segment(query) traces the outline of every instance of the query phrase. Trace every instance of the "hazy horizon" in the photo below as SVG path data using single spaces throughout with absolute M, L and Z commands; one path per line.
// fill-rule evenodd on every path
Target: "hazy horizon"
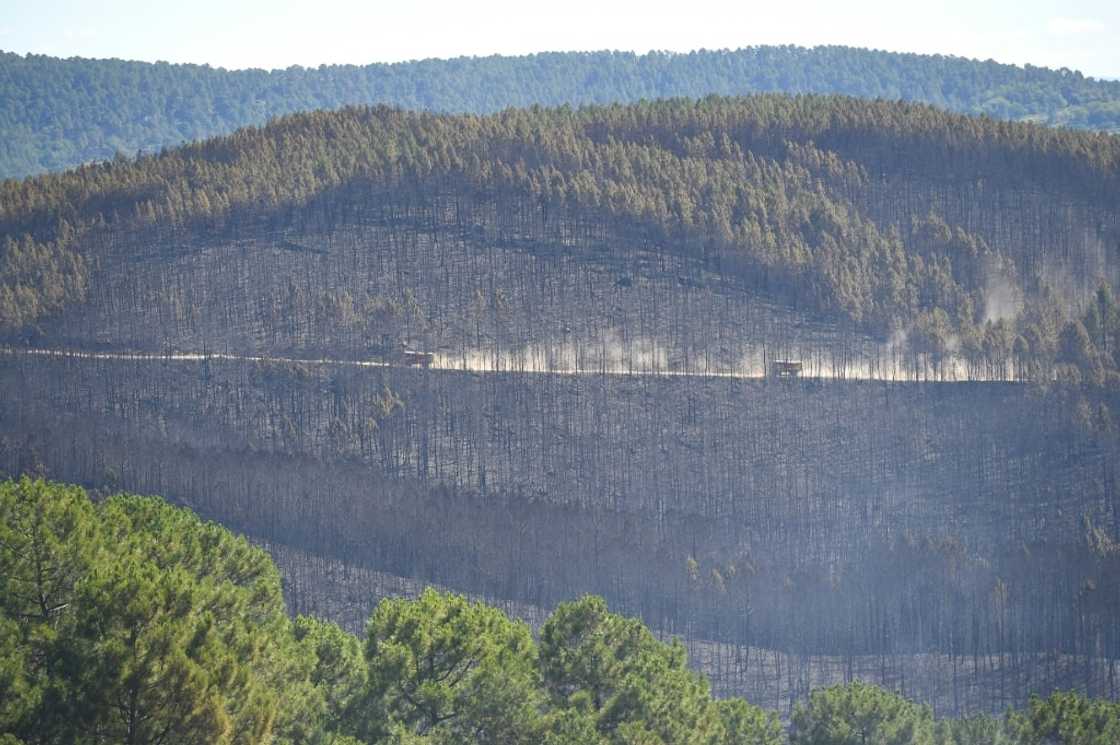
M 173 61 L 162 59 L 142 59 L 118 56 L 59 55 L 30 51 L 21 51 L 0 47 L 0 53 L 8 53 L 23 56 L 44 56 L 65 60 L 116 61 L 143 64 L 163 64 L 206 67 L 229 72 L 260 70 L 267 72 L 277 72 L 292 69 L 317 69 L 321 67 L 366 67 L 374 65 L 403 65 L 434 61 L 451 61 L 459 59 L 484 59 L 489 57 L 520 58 L 541 55 L 578 53 L 593 54 L 601 53 L 620 54 L 632 54 L 639 57 L 653 54 L 685 55 L 701 52 L 720 52 L 735 53 L 745 49 L 789 46 L 809 50 L 832 47 L 843 48 L 889 54 L 928 56 L 941 56 L 983 63 L 993 62 L 997 64 L 1019 67 L 1034 67 L 1055 70 L 1062 68 L 1028 62 L 1024 63 L 1008 62 L 1002 60 L 933 52 L 916 52 L 839 44 L 800 45 L 801 44 L 756 44 L 718 48 L 700 48 L 681 50 L 656 49 L 642 50 L 605 48 L 597 49 L 548 49 L 519 53 L 463 54 L 448 56 L 433 56 L 394 60 L 372 60 L 364 62 L 327 62 L 316 64 L 294 63 L 286 66 L 268 67 L 255 66 L 233 67 L 204 62 L 186 61 Z M 1075 68 L 1065 68 L 1089 78 L 1104 82 L 1120 82 L 1120 76 L 1095 75 Z
M 899 53 L 938 54 L 1009 64 L 1071 69 L 1099 79 L 1120 79 L 1120 56 L 1114 53 L 1120 27 L 1120 7 L 1099 0 L 1059 3 L 1046 0 L 977 4 L 956 0 L 923 9 L 874 0 L 855 5 L 812 2 L 775 6 L 725 5 L 705 0 L 690 3 L 686 14 L 666 2 L 638 3 L 629 0 L 608 4 L 577 0 L 563 6 L 525 10 L 525 5 L 502 0 L 467 5 L 429 0 L 408 5 L 340 0 L 315 4 L 313 12 L 291 0 L 252 0 L 234 4 L 203 0 L 189 6 L 134 0 L 110 0 L 95 7 L 72 0 L 45 0 L 34 5 L 0 0 L 0 49 L 20 54 L 197 64 L 230 69 L 279 69 L 343 64 L 358 65 L 497 55 L 508 56 L 571 51 L 678 52 L 776 45 L 858 47 Z

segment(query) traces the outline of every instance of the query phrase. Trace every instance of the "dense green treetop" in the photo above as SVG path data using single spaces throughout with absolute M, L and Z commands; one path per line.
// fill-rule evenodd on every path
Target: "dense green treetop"
M 369 621 L 366 656 L 369 666 L 367 711 L 378 714 L 364 734 L 385 737 L 388 724 L 412 733 L 454 740 L 516 744 L 534 742 L 535 717 L 541 705 L 534 644 L 528 626 L 511 620 L 500 610 L 456 596 L 444 596 L 429 588 L 417 600 L 393 599 L 381 602 Z
M 307 679 L 314 653 L 291 636 L 277 571 L 267 554 L 221 528 L 158 499 L 119 495 L 94 506 L 82 490 L 28 479 L 0 484 L 0 638 L 15 648 L 16 669 L 0 671 L 0 685 L 14 690 L 13 705 L 3 708 L 0 729 L 28 742 L 243 743 L 295 741 L 303 719 L 322 706 L 322 696 Z
M 681 54 L 657 52 L 641 55 L 620 52 L 548 53 L 519 57 L 465 58 L 356 66 L 229 71 L 205 66 L 0 54 L 0 177 L 21 176 L 111 158 L 117 152 L 156 151 L 163 147 L 224 133 L 294 111 L 378 103 L 443 112 L 486 113 L 523 105 L 600 104 L 682 96 L 735 95 L 758 92 L 835 93 L 869 98 L 920 101 L 959 112 L 1099 130 L 1120 131 L 1120 83 L 1094 80 L 1074 71 L 1006 65 L 947 56 L 902 54 L 843 47 L 772 46 Z
M 934 726 L 932 713 L 929 708 L 917 705 L 874 685 L 856 682 L 814 691 L 806 704 L 799 705 L 794 714 L 792 745 L 933 745 Z
M 541 630 L 541 669 L 546 689 L 555 703 L 585 712 L 596 721 L 599 733 L 613 741 L 699 744 L 719 741 L 728 737 L 718 710 L 711 705 L 707 682 L 687 667 L 683 645 L 660 643 L 640 621 L 609 613 L 602 598 L 589 597 L 559 606 Z M 765 717 L 752 718 L 752 712 L 733 722 L 740 731 L 745 723 L 766 732 L 768 723 Z
M 1056 693 L 1045 700 L 1037 697 L 1032 699 L 1026 711 L 1011 714 L 1009 718 L 1010 727 L 1017 742 L 1023 745 L 1048 745 L 1055 742 L 1064 745 L 1104 745 L 1120 742 L 1120 703 L 1087 699 L 1074 693 Z

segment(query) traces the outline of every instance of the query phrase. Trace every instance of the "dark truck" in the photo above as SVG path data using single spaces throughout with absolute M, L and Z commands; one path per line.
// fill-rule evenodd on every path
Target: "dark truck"
M 405 349 L 402 350 L 400 360 L 403 365 L 416 367 L 429 368 L 432 364 L 434 360 L 434 353 Z
M 802 362 L 798 361 L 788 361 L 784 360 L 771 362 L 770 377 L 781 380 L 790 380 L 799 378 L 803 368 Z

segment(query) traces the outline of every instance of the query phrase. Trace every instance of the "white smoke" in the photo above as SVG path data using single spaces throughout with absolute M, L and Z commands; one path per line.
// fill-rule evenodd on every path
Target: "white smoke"
M 611 329 L 587 339 L 549 344 L 534 344 L 512 349 L 493 349 L 489 350 L 465 349 L 458 352 L 438 353 L 433 361 L 436 367 L 477 372 L 587 373 L 629 374 L 671 373 L 669 355 L 666 348 L 655 340 L 645 337 L 626 339 L 616 330 Z
M 993 274 L 989 276 L 984 295 L 984 323 L 994 323 L 1005 320 L 1014 321 L 1023 310 L 1024 304 L 1022 291 L 1016 283 L 999 274 Z

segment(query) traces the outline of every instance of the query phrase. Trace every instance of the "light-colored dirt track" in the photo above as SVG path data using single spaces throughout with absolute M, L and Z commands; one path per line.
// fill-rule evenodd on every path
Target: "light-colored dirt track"
M 547 363 L 524 355 L 498 355 L 476 352 L 457 354 L 435 353 L 429 367 L 371 359 L 363 360 L 332 358 L 302 358 L 281 356 L 243 355 L 219 352 L 170 352 L 166 353 L 74 350 L 45 348 L 0 347 L 4 355 L 69 359 L 196 363 L 222 361 L 365 368 L 398 368 L 475 373 L 512 373 L 532 375 L 713 378 L 752 380 L 765 380 L 764 368 L 757 364 L 745 364 L 728 369 L 699 369 L 685 370 L 655 365 L 636 364 L 629 360 L 613 359 L 589 365 Z M 899 365 L 883 365 L 851 364 L 840 370 L 808 364 L 802 380 L 811 380 L 955 383 L 974 383 L 978 382 L 1009 383 L 1020 382 L 1009 376 L 978 375 L 965 373 L 959 365 L 952 365 L 936 374 L 931 370 L 906 369 Z

